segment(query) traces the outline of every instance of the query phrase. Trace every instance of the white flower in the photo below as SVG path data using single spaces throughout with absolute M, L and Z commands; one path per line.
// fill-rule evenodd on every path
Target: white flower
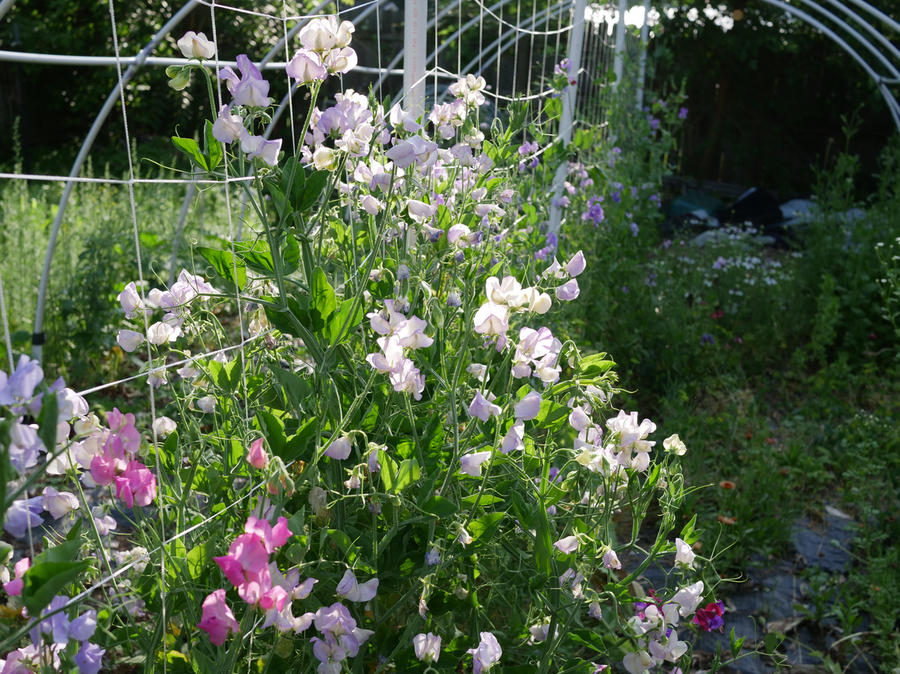
M 125 313 L 125 318 L 135 318 L 144 307 L 144 306 L 138 293 L 134 282 L 129 282 L 118 296 L 118 299 Z
M 315 52 L 305 49 L 301 49 L 296 53 L 292 59 L 286 66 L 286 73 L 300 84 L 307 84 L 316 81 L 324 80 L 327 76 L 327 72 L 320 56 Z
M 43 508 L 48 511 L 54 519 L 59 519 L 79 507 L 79 502 L 75 495 L 69 492 L 59 492 L 54 488 L 49 486 L 44 488 L 42 504 Z
M 213 136 L 222 143 L 229 144 L 240 138 L 241 133 L 244 129 L 243 124 L 243 119 L 239 116 L 231 113 L 228 105 L 222 105 L 212 128 Z
M 154 420 L 152 426 L 153 430 L 160 439 L 164 439 L 176 430 L 177 426 L 175 421 L 166 416 L 161 416 Z
M 333 150 L 324 146 L 319 146 L 313 154 L 313 162 L 316 169 L 321 170 L 334 170 L 337 166 L 336 156 Z
M 476 477 L 481 477 L 481 465 L 489 459 L 492 453 L 491 451 L 484 451 L 466 454 L 460 458 L 460 472 Z
M 570 554 L 579 548 L 579 542 L 577 536 L 571 535 L 560 539 L 553 544 L 559 551 L 565 554 Z
M 680 438 L 678 434 L 674 434 L 664 439 L 663 446 L 666 451 L 672 452 L 678 456 L 683 456 L 687 450 L 686 446 Z
M 366 193 L 360 200 L 361 205 L 365 211 L 371 215 L 377 215 L 384 207 L 383 203 L 373 196 Z
M 206 413 L 211 413 L 215 411 L 216 405 L 216 400 L 215 396 L 211 395 L 207 395 L 197 399 L 196 402 L 197 407 L 202 411 Z
M 421 633 L 413 637 L 413 642 L 415 654 L 418 659 L 427 663 L 436 662 L 439 658 L 441 647 L 441 637 L 430 632 L 427 634 Z
M 148 330 L 147 338 L 150 343 L 156 345 L 161 345 L 170 342 L 175 342 L 181 333 L 181 327 L 165 322 L 158 322 L 151 325 Z
M 676 555 L 675 560 L 676 564 L 682 564 L 689 568 L 693 568 L 695 554 L 689 545 L 683 540 L 679 538 L 676 538 Z
M 185 58 L 192 59 L 212 59 L 215 53 L 215 44 L 207 38 L 203 32 L 197 33 L 193 31 L 188 31 L 177 41 L 177 45 Z
M 488 301 L 482 305 L 476 313 L 473 319 L 475 333 L 489 335 L 505 335 L 509 327 L 509 310 L 507 306 Z

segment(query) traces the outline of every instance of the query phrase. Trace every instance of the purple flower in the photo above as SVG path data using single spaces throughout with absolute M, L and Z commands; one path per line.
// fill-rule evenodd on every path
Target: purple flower
M 684 118 L 685 120 L 688 115 L 689 111 L 687 107 L 681 107 L 679 110 L 678 114 L 678 118 L 683 120 Z
M 0 371 L 0 405 L 14 406 L 13 413 L 22 414 L 25 410 L 19 405 L 27 405 L 34 398 L 34 389 L 43 379 L 43 372 L 38 361 L 32 360 L 27 355 L 21 355 L 16 368 L 8 378 L 5 372 Z
M 716 270 L 723 269 L 727 266 L 727 261 L 724 257 L 720 256 L 713 262 L 712 268 Z
M 219 78 L 226 80 L 226 86 L 233 96 L 235 105 L 242 105 L 262 107 L 268 106 L 271 100 L 268 98 L 269 82 L 263 79 L 261 73 L 245 54 L 239 54 L 236 59 L 241 75 L 239 79 L 231 67 L 226 67 L 219 71 Z
M 632 222 L 629 226 L 631 232 L 633 237 L 637 237 L 639 232 L 639 228 L 637 224 L 638 223 Z
M 89 642 L 83 642 L 81 647 L 75 657 L 75 661 L 80 674 L 96 674 L 100 671 L 102 664 L 101 660 L 106 651 L 97 645 Z
M 565 301 L 571 301 L 576 299 L 580 295 L 580 290 L 576 279 L 570 279 L 568 282 L 556 288 L 555 293 L 558 300 Z
M 473 655 L 473 670 L 474 674 L 478 674 L 489 669 L 498 662 L 502 654 L 502 650 L 495 636 L 490 632 L 480 632 L 481 640 L 477 648 L 467 650 L 467 653 Z
M 487 421 L 490 416 L 495 416 L 499 415 L 501 408 L 497 405 L 493 403 L 478 391 L 472 401 L 468 408 L 468 412 L 470 416 L 479 418 L 483 421 Z
M 659 129 L 660 124 L 660 120 L 656 118 L 652 117 L 648 117 L 648 122 L 650 126 L 651 130 L 655 131 Z
M 16 538 L 24 538 L 28 530 L 43 523 L 43 519 L 40 515 L 43 509 L 43 496 L 37 496 L 32 498 L 14 501 L 7 511 L 3 526 L 6 531 Z
M 560 551 L 565 554 L 569 554 L 578 549 L 579 545 L 578 538 L 574 535 L 570 535 L 559 540 L 552 544 Z
M 425 556 L 425 563 L 430 566 L 434 566 L 440 563 L 440 555 L 439 550 L 435 547 L 431 547 L 427 552 Z
M 588 200 L 587 209 L 582 215 L 582 220 L 587 221 L 592 221 L 595 227 L 599 225 L 603 221 L 605 216 L 601 203 L 603 199 L 602 197 L 593 197 Z
M 704 333 L 701 335 L 700 344 L 707 344 L 711 345 L 715 344 L 715 340 L 714 336 L 708 333 Z

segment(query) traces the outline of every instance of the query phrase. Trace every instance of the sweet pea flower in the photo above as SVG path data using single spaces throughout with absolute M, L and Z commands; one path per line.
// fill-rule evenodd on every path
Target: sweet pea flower
M 586 430 L 591 425 L 591 421 L 590 417 L 581 406 L 574 407 L 568 418 L 568 422 L 573 429 L 580 432 Z
M 426 634 L 422 633 L 418 634 L 413 638 L 414 651 L 417 658 L 421 661 L 428 663 L 436 662 L 439 658 L 441 647 L 441 637 L 430 632 Z
M 196 407 L 205 413 L 214 413 L 216 406 L 216 397 L 212 395 L 199 397 L 196 401 Z
M 125 313 L 125 318 L 135 318 L 144 309 L 144 305 L 138 293 L 134 282 L 129 282 L 117 297 Z
M 473 655 L 473 670 L 474 674 L 481 674 L 481 672 L 488 670 L 499 661 L 502 654 L 502 650 L 495 636 L 490 632 L 480 632 L 481 640 L 477 648 L 467 650 L 467 653 Z
M 79 650 L 76 654 L 74 658 L 79 674 L 98 674 L 102 666 L 102 658 L 106 651 L 99 646 L 88 641 L 83 641 Z
M 477 334 L 504 336 L 509 328 L 509 308 L 505 305 L 495 303 L 488 301 L 481 306 L 473 317 L 474 329 Z
M 153 474 L 145 465 L 138 461 L 131 460 L 122 475 L 115 478 L 116 496 L 125 502 L 128 508 L 132 508 L 135 503 L 140 506 L 147 506 L 156 498 L 156 480 Z
M 478 418 L 486 422 L 490 416 L 496 416 L 500 414 L 501 408 L 483 395 L 479 390 L 468 407 L 468 412 L 470 416 Z M 492 393 L 487 395 L 492 398 Z
M 508 430 L 501 443 L 501 453 L 506 454 L 514 450 L 519 450 L 524 449 L 524 422 L 518 419 Z
M 215 53 L 215 44 L 207 38 L 203 32 L 199 33 L 192 31 L 187 31 L 176 43 L 185 58 L 192 59 L 212 59 Z
M 313 153 L 312 157 L 314 166 L 318 170 L 334 170 L 337 166 L 337 156 L 333 150 L 324 146 L 319 146 Z
M 492 453 L 491 451 L 485 451 L 481 452 L 476 452 L 467 454 L 460 457 L 460 472 L 467 474 L 474 477 L 481 477 L 481 465 L 490 458 Z
M 603 554 L 603 565 L 608 569 L 621 569 L 621 564 L 619 560 L 615 551 L 611 547 Z
M 225 589 L 218 589 L 207 596 L 202 605 L 202 618 L 197 627 L 207 632 L 212 643 L 218 646 L 223 645 L 229 633 L 239 633 L 239 625 L 232 612 L 225 600 Z
M 271 101 L 268 96 L 269 82 L 263 79 L 261 73 L 245 54 L 238 54 L 236 61 L 241 74 L 240 79 L 230 66 L 221 69 L 218 76 L 226 81 L 227 88 L 231 92 L 236 105 L 256 107 L 267 107 Z
M 683 565 L 689 568 L 693 568 L 695 554 L 691 548 L 685 541 L 680 538 L 676 538 L 676 555 L 675 560 L 676 564 Z
M 384 207 L 383 203 L 373 196 L 366 193 L 360 200 L 360 204 L 365 211 L 371 215 L 377 215 Z
M 11 535 L 17 538 L 24 538 L 28 530 L 43 523 L 43 519 L 40 515 L 43 509 L 42 503 L 43 497 L 37 496 L 29 499 L 21 499 L 13 502 L 6 512 L 3 528 Z
M 324 452 L 325 455 L 337 460 L 343 460 L 349 458 L 352 448 L 352 444 L 350 440 L 347 436 L 342 436 L 342 437 L 335 439 Z
M 313 51 L 306 49 L 300 49 L 286 66 L 286 72 L 288 76 L 296 80 L 298 84 L 308 84 L 317 81 L 325 80 L 328 74 L 320 55 Z
M 421 223 L 432 218 L 436 211 L 436 207 L 437 206 L 413 199 L 409 199 L 407 202 L 407 210 L 411 218 L 417 222 Z
M 161 416 L 153 421 L 152 428 L 153 430 L 160 439 L 164 439 L 176 430 L 177 426 L 176 422 L 167 416 Z
M 337 74 L 342 74 L 350 71 L 355 68 L 358 62 L 358 58 L 354 49 L 350 47 L 345 47 L 338 49 L 333 49 L 325 53 L 323 60 L 324 65 L 330 73 Z
M 16 562 L 14 566 L 14 579 L 8 582 L 3 584 L 3 588 L 9 596 L 16 596 L 21 595 L 24 585 L 23 577 L 25 573 L 31 566 L 31 558 L 25 557 Z
M 558 300 L 565 301 L 571 301 L 576 299 L 580 295 L 580 290 L 576 279 L 572 279 L 555 289 L 555 294 Z
M 117 335 L 117 344 L 126 352 L 132 352 L 140 346 L 144 340 L 144 334 L 128 329 L 121 329 Z
M 672 598 L 672 602 L 678 605 L 678 612 L 681 617 L 686 617 L 695 612 L 700 602 L 704 587 L 702 579 L 691 585 L 680 588 Z
M 359 584 L 352 570 L 348 568 L 338 584 L 335 591 L 340 596 L 348 601 L 361 603 L 370 601 L 376 595 L 379 582 L 377 578 L 372 579 L 361 584 Z
M 653 667 L 654 661 L 652 657 L 647 651 L 641 650 L 642 651 L 627 653 L 623 659 L 623 665 L 630 674 L 643 674 Z
M 222 105 L 212 128 L 213 136 L 222 143 L 231 144 L 240 138 L 243 131 L 244 131 L 243 120 L 239 115 L 231 114 L 229 105 Z
M 560 539 L 553 544 L 559 551 L 565 554 L 570 554 L 579 548 L 579 542 L 577 536 L 571 535 Z
M 60 492 L 48 485 L 44 490 L 42 496 L 42 505 L 44 509 L 49 512 L 54 519 L 59 519 L 71 512 L 79 508 L 79 503 L 77 497 L 70 492 Z
M 246 459 L 251 466 L 259 470 L 265 469 L 269 461 L 268 456 L 263 446 L 264 438 L 257 438 L 251 445 L 248 451 Z
M 308 50 L 321 52 L 335 48 L 343 48 L 350 44 L 355 27 L 351 22 L 342 20 L 339 24 L 337 16 L 329 16 L 312 19 L 307 24 L 300 32 L 298 37 L 302 45 Z
M 580 249 L 564 266 L 563 268 L 568 275 L 574 278 L 583 272 L 586 266 L 585 258 L 582 251 Z
M 686 453 L 687 449 L 684 443 L 680 438 L 678 434 L 674 434 L 664 439 L 663 446 L 666 451 L 670 451 L 678 456 L 682 456 Z
M 282 139 L 273 140 L 266 140 L 263 136 L 257 135 L 251 135 L 246 129 L 242 127 L 240 134 L 241 149 L 246 153 L 249 158 L 259 158 L 268 166 L 273 167 L 277 164 L 278 158 L 282 143 Z

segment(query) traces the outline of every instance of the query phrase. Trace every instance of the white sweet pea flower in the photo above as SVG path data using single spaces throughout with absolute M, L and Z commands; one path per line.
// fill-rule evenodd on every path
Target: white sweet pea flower
M 153 430 L 160 439 L 164 439 L 176 430 L 177 426 L 175 421 L 166 416 L 161 416 L 154 420 L 152 426 Z
M 203 32 L 197 33 L 193 31 L 188 31 L 177 41 L 177 45 L 185 58 L 192 59 L 213 59 L 215 52 L 215 46 L 213 42 L 207 38 Z
M 54 519 L 59 519 L 74 510 L 79 508 L 79 503 L 77 497 L 73 494 L 69 492 L 59 492 L 54 488 L 49 486 L 44 488 L 42 504 L 43 508 L 49 512 Z
M 679 538 L 676 538 L 676 555 L 675 560 L 676 564 L 681 564 L 689 568 L 693 568 L 695 554 L 689 545 L 683 540 Z
M 117 335 L 117 344 L 126 352 L 132 352 L 139 347 L 144 340 L 144 336 L 142 333 L 127 329 L 121 329 Z
M 674 434 L 664 439 L 663 446 L 666 451 L 672 452 L 678 456 L 683 456 L 687 450 L 686 446 L 680 438 L 678 434 Z
M 321 170 L 334 170 L 337 166 L 337 160 L 335 152 L 331 149 L 324 146 L 320 146 L 313 152 L 313 162 L 316 169 Z

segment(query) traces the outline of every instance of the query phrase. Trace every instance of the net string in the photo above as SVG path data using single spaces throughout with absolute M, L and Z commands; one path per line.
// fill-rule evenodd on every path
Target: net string
M 534 36 L 549 36 L 558 35 L 572 30 L 572 26 L 560 27 L 552 30 L 538 31 L 531 29 L 522 28 L 521 26 L 507 22 L 502 17 L 502 4 L 499 9 L 500 15 L 495 14 L 492 10 L 484 5 L 481 0 L 474 0 L 484 13 L 488 14 L 502 25 L 507 27 L 518 33 L 526 34 Z
M 129 178 L 134 179 L 134 167 L 131 154 L 131 146 L 122 69 L 115 14 L 114 0 L 108 0 L 109 12 L 114 51 L 117 61 L 116 69 L 118 81 L 122 119 Z M 137 211 L 133 184 L 128 184 L 128 193 L 139 282 L 141 301 L 145 299 L 143 295 L 144 282 L 139 229 L 137 219 Z M 163 627 L 167 625 L 166 608 L 166 600 L 167 596 L 165 548 L 160 551 L 160 612 Z M 152 439 L 154 448 L 158 448 L 155 393 L 148 379 Z M 163 484 L 160 458 L 158 450 L 154 452 L 156 479 L 161 493 Z M 165 540 L 165 508 L 159 501 L 159 530 L 160 540 Z M 163 673 L 167 671 L 167 646 L 165 636 L 167 631 L 164 627 L 162 637 Z M 145 334 L 149 334 L 149 319 L 146 312 L 142 312 L 145 330 Z M 147 345 L 148 362 L 152 362 L 152 349 L 148 340 Z M 109 565 L 105 549 L 100 545 L 104 561 Z

